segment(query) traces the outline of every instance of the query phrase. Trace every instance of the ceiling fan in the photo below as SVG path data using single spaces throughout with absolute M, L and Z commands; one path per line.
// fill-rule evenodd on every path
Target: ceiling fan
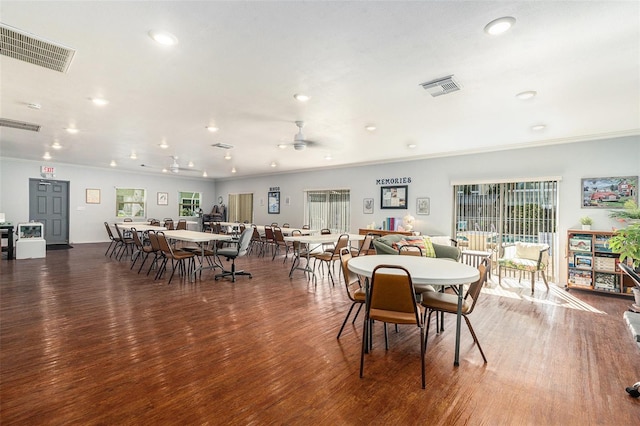
M 169 156 L 173 160 L 169 166 L 162 168 L 162 172 L 169 171 L 172 173 L 177 174 L 181 172 L 196 172 L 200 173 L 203 171 L 193 168 L 193 163 L 189 161 L 189 165 L 185 168 L 181 167 L 178 162 L 179 156 Z M 141 164 L 141 167 L 146 168 L 157 168 L 147 164 Z
M 295 123 L 298 128 L 298 133 L 295 134 L 293 143 L 289 144 L 279 144 L 278 147 L 284 148 L 287 146 L 292 145 L 296 151 L 301 151 L 305 150 L 307 146 L 313 147 L 319 144 L 316 142 L 305 139 L 304 134 L 303 136 L 302 130 L 304 126 L 304 121 L 295 121 Z

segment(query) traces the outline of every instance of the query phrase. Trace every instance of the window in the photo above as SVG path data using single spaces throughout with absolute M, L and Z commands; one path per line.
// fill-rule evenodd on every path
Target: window
M 340 233 L 349 232 L 350 228 L 350 190 L 320 190 L 306 191 L 306 203 L 305 208 L 306 212 L 305 217 L 307 217 L 311 229 L 330 229 L 332 233 Z
M 552 255 L 557 252 L 556 246 L 558 184 L 556 180 L 543 181 L 511 182 L 483 184 L 454 185 L 455 212 L 453 225 L 455 238 L 461 248 L 475 250 L 500 250 L 503 245 L 518 241 L 546 243 L 550 245 Z M 554 262 L 547 271 L 551 278 L 554 274 Z
M 252 192 L 247 194 L 229 194 L 228 221 L 233 222 L 238 222 L 253 223 L 253 196 Z
M 178 195 L 179 204 L 178 205 L 178 216 L 185 217 L 190 217 L 197 216 L 200 207 L 201 193 L 197 192 L 179 192 Z
M 116 188 L 116 217 L 146 217 L 146 190 L 144 189 Z

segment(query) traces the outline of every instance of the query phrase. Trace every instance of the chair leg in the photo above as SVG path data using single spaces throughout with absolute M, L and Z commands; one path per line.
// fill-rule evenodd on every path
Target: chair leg
M 342 324 L 338 334 L 337 337 L 337 339 L 339 339 L 344 328 L 348 319 L 351 314 L 353 309 L 355 306 L 356 302 L 353 302 L 351 305 L 349 310 Z
M 475 343 L 476 343 L 485 363 L 487 363 L 487 360 L 485 355 L 483 351 L 472 326 L 469 320 L 466 315 L 463 315 L 464 318 L 471 333 Z
M 361 349 L 360 372 L 360 378 L 363 378 L 364 366 L 364 356 L 366 347 L 370 344 L 368 341 L 369 340 L 367 335 L 370 328 L 370 324 L 368 327 L 369 317 L 367 313 L 365 316 L 365 321 L 363 322 L 362 343 Z
M 364 305 L 364 303 L 360 303 L 360 305 L 357 310 L 355 316 L 353 317 L 352 324 L 354 324 L 361 310 Z
M 420 336 L 421 360 L 421 371 L 422 389 L 425 389 L 426 385 L 425 380 L 425 350 L 426 352 L 425 343 L 424 331 L 423 329 L 424 325 L 421 325 L 423 326 L 419 328 Z
M 547 289 L 548 291 L 549 289 L 549 287 L 545 271 L 543 270 L 541 270 L 540 273 L 542 276 L 544 282 Z
M 533 271 L 531 273 L 531 291 L 532 295 L 534 293 L 535 283 L 535 277 L 536 273 L 537 272 Z

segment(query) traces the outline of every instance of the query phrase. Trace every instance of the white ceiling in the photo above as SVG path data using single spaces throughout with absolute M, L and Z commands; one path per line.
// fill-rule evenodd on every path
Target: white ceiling
M 119 2 L 1 1 L 0 22 L 77 50 L 69 71 L 64 74 L 1 55 L 1 117 L 42 125 L 39 133 L 0 127 L 0 156 L 40 161 L 47 150 L 55 162 L 105 167 L 114 159 L 119 169 L 160 173 L 176 154 L 182 167 L 189 161 L 212 178 L 255 175 L 294 170 L 447 155 L 640 134 L 640 1 L 504 1 L 342 2 L 338 1 L 230 2 Z M 431 97 L 419 83 L 452 74 L 463 89 L 441 97 Z M 276 144 L 293 142 L 296 120 L 305 120 L 304 136 L 319 143 L 302 151 L 278 148 Z M 518 21 L 509 32 L 491 37 L 482 30 L 489 21 L 511 15 Z M 180 41 L 174 47 L 159 46 L 147 34 L 152 29 L 171 31 Z M 210 145 L 219 142 L 232 145 L 231 160 L 224 160 L 225 151 Z M 537 90 L 537 96 L 526 102 L 514 96 L 525 90 Z M 96 107 L 87 98 L 102 96 L 109 100 L 108 106 Z M 292 98 L 298 92 L 312 97 L 305 105 Z M 81 131 L 74 136 L 63 130 L 72 125 Z M 206 125 L 219 126 L 217 134 L 206 131 Z M 40 111 L 26 107 L 29 102 L 42 105 Z M 546 129 L 533 132 L 531 126 L 543 123 Z M 378 127 L 374 133 L 364 130 L 369 123 Z M 50 149 L 55 140 L 64 147 L 60 150 Z M 164 140 L 170 146 L 165 151 L 158 146 Z M 155 166 L 144 171 L 139 164 Z M 134 150 L 138 159 L 128 158 Z

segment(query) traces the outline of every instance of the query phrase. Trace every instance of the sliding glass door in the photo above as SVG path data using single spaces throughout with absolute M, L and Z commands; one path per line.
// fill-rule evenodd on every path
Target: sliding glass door
M 557 222 L 558 180 L 542 180 L 540 181 L 512 182 L 454 185 L 454 213 L 453 233 L 461 248 L 472 250 L 492 250 L 499 252 L 503 245 L 518 241 L 547 243 L 552 248 L 550 252 L 552 260 L 557 252 L 557 240 L 556 236 Z M 549 277 L 555 277 L 555 262 L 552 262 L 547 271 Z
M 340 189 L 334 190 L 315 190 L 305 191 L 305 216 L 311 229 L 321 230 L 322 229 L 330 229 L 332 233 L 342 233 L 349 232 L 350 226 L 350 190 Z

